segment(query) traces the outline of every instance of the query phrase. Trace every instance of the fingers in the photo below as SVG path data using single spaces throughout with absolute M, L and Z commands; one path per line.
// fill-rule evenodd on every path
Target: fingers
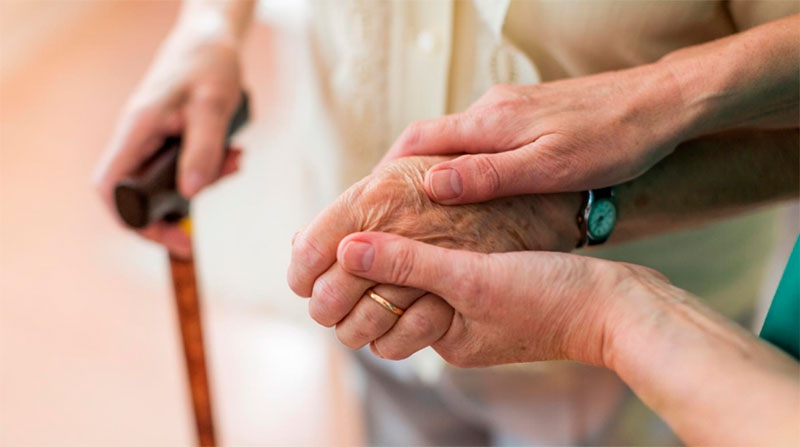
M 418 351 L 437 342 L 448 330 L 452 321 L 454 310 L 450 305 L 441 298 L 432 294 L 426 294 L 413 303 L 386 334 L 375 340 L 370 345 L 371 351 L 376 355 L 382 358 L 394 360 L 400 360 L 408 357 Z
M 433 200 L 441 204 L 454 205 L 482 202 L 497 198 L 526 194 L 562 192 L 583 189 L 580 179 L 569 179 L 566 174 L 581 171 L 580 166 L 576 166 L 569 160 L 569 156 L 549 149 L 553 144 L 554 137 L 546 136 L 534 142 L 520 148 L 498 153 L 466 155 L 432 166 L 426 174 L 424 185 L 427 195 Z
M 366 288 L 352 310 L 343 320 L 336 325 L 336 335 L 342 344 L 352 349 L 358 349 L 362 347 L 383 335 L 393 327 L 400 317 L 390 311 L 366 295 Z M 401 287 L 390 285 L 379 285 L 372 288 L 375 293 L 402 309 L 410 309 L 414 307 L 414 302 L 426 293 L 414 288 Z
M 235 148 L 237 149 L 231 148 L 226 151 L 224 159 L 219 174 L 219 179 L 226 177 L 235 173 L 239 171 L 241 162 L 242 153 L 241 149 Z
M 327 208 L 307 227 L 302 231 L 295 235 L 292 247 L 292 253 L 291 262 L 287 274 L 287 280 L 290 287 L 297 295 L 304 297 L 311 296 L 313 288 L 318 287 L 314 284 L 318 277 L 333 265 L 336 259 L 336 250 L 340 240 L 347 235 L 358 230 L 356 223 L 347 206 L 343 206 L 341 202 L 338 200 Z
M 338 264 L 334 264 L 314 282 L 309 305 L 309 314 L 315 321 L 324 326 L 331 327 L 337 324 L 350 313 L 362 297 L 368 288 L 374 286 L 375 282 L 362 278 L 354 276 L 347 272 Z
M 157 222 L 138 232 L 141 236 L 165 246 L 171 253 L 183 259 L 191 259 L 192 253 L 191 239 L 187 233 L 177 225 L 171 224 L 164 222 Z
M 392 284 L 413 287 L 428 291 L 447 299 L 455 308 L 458 303 L 449 300 L 460 300 L 474 292 L 465 292 L 465 287 L 479 285 L 486 270 L 486 256 L 470 252 L 445 249 L 387 233 L 369 232 L 350 235 L 340 242 L 337 257 L 340 265 L 347 271 L 355 275 L 380 283 Z
M 219 177 L 223 159 L 225 136 L 230 118 L 236 105 L 228 95 L 219 93 L 212 88 L 201 88 L 193 94 L 185 109 L 186 128 L 184 132 L 184 138 L 179 161 L 178 178 L 178 185 L 180 193 L 188 198 L 192 197 L 200 190 Z
M 426 174 L 424 185 L 426 192 L 431 199 L 439 203 L 449 205 L 482 202 L 496 198 L 529 193 L 535 184 L 535 169 L 525 162 L 523 150 L 517 150 L 493 154 L 465 155 L 456 159 L 438 164 L 430 169 Z
M 124 176 L 135 170 L 142 162 L 152 155 L 162 142 L 165 136 L 175 132 L 180 125 L 180 118 L 177 113 L 165 112 L 163 104 L 155 104 L 151 106 L 124 113 L 109 144 L 103 154 L 93 176 L 93 181 L 104 202 L 108 207 L 113 209 L 113 187 Z
M 413 123 L 407 127 L 384 156 L 379 166 L 394 159 L 412 155 L 442 155 L 460 153 L 468 153 L 500 150 L 502 145 L 502 139 L 492 138 L 500 128 L 495 115 L 475 113 L 460 113 Z

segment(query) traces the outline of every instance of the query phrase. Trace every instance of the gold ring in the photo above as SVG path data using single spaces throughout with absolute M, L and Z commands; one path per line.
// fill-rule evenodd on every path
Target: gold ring
M 395 305 L 384 298 L 375 292 L 371 288 L 366 291 L 366 295 L 377 303 L 397 316 L 402 316 L 405 310 Z

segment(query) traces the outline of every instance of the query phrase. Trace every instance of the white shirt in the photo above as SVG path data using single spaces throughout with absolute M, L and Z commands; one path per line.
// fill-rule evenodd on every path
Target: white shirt
M 396 137 L 410 122 L 463 110 L 496 83 L 531 84 L 634 66 L 654 61 L 675 49 L 712 40 L 800 11 L 797 1 L 589 1 L 429 0 L 421 1 L 319 0 L 313 4 L 311 35 L 313 57 L 326 112 L 338 141 L 330 143 L 338 153 L 340 191 L 367 175 Z M 707 299 L 711 305 L 733 317 L 745 317 L 753 302 L 772 242 L 772 215 L 767 211 L 699 229 L 592 252 L 592 255 L 647 265 L 664 272 L 674 283 Z M 547 388 L 541 374 L 555 375 L 565 380 L 571 373 L 576 387 L 570 392 L 561 387 L 550 401 L 540 390 L 535 393 L 543 413 L 555 401 L 587 392 L 597 371 L 564 362 L 521 366 Z M 415 355 L 417 366 L 404 372 L 422 374 L 435 381 L 440 363 Z M 570 442 L 571 421 L 566 417 L 561 425 L 551 422 L 540 430 L 565 433 L 542 442 Z M 485 402 L 491 401 L 491 382 L 473 391 Z

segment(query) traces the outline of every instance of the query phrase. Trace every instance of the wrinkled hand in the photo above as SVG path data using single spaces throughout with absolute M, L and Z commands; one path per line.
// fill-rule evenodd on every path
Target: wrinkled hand
M 659 273 L 644 267 L 561 253 L 541 252 L 486 254 L 446 249 L 385 233 L 350 234 L 339 245 L 338 260 L 345 270 L 373 281 L 420 288 L 439 295 L 455 309 L 447 332 L 431 346 L 449 363 L 463 368 L 545 360 L 569 359 L 611 369 L 689 445 L 711 445 L 760 444 L 769 435 L 769 445 L 796 445 L 799 395 L 797 361 L 706 306 L 688 292 L 673 286 Z M 409 340 L 385 341 L 382 350 L 398 349 L 394 344 L 412 344 Z M 716 423 L 706 424 L 708 415 L 714 415 Z
M 529 86 L 496 85 L 465 112 L 414 123 L 406 129 L 385 156 L 383 162 L 411 155 L 471 154 L 435 165 L 426 175 L 425 188 L 431 198 L 443 204 L 474 203 L 498 197 L 522 194 L 578 191 L 618 184 L 637 177 L 671 152 L 683 139 L 681 130 L 687 128 L 689 117 L 681 98 L 680 90 L 669 70 L 657 64 L 632 69 Z
M 429 344 L 442 336 L 449 326 L 453 309 L 438 297 L 416 289 L 381 285 L 374 288 L 375 292 L 407 311 L 400 319 L 368 298 L 362 299 L 366 290 L 377 283 L 350 275 L 335 262 L 338 243 L 348 234 L 361 231 L 381 231 L 393 233 L 440 246 L 488 253 L 540 249 L 566 251 L 573 249 L 580 236 L 575 220 L 581 199 L 576 193 L 516 197 L 500 199 L 480 204 L 455 207 L 442 206 L 431 201 L 422 189 L 424 172 L 432 165 L 446 159 L 442 157 L 409 157 L 388 164 L 349 189 L 315 219 L 293 242 L 292 259 L 288 274 L 289 285 L 299 296 L 310 297 L 309 314 L 318 322 L 326 326 L 336 326 L 337 337 L 347 346 L 355 349 L 373 341 L 372 350 L 384 358 L 402 358 L 425 346 L 385 343 L 392 340 L 415 340 Z M 404 347 L 398 350 L 380 348 L 384 345 Z
M 224 141 L 228 123 L 238 104 L 242 88 L 238 49 L 227 36 L 205 34 L 182 29 L 176 31 L 166 41 L 149 71 L 129 100 L 119 119 L 115 132 L 96 170 L 94 182 L 99 193 L 113 214 L 113 187 L 123 177 L 134 170 L 156 150 L 167 136 L 183 134 L 184 142 L 179 159 L 178 188 L 182 195 L 189 198 L 218 178 L 236 171 L 241 151 L 234 149 L 225 154 Z M 138 232 L 143 236 L 165 245 L 175 254 L 186 257 L 192 253 L 188 236 L 175 226 L 162 223 L 156 223 Z
M 438 247 L 390 234 L 373 232 L 353 234 L 343 239 L 338 248 L 338 261 L 347 272 L 377 282 L 418 288 L 438 295 L 455 309 L 448 331 L 431 346 L 447 361 L 459 367 L 489 366 L 508 363 L 563 359 L 576 360 L 607 367 L 605 345 L 613 344 L 614 330 L 627 320 L 619 316 L 635 307 L 630 301 L 625 310 L 620 302 L 632 295 L 631 290 L 667 283 L 663 276 L 646 268 L 563 253 L 539 252 L 484 254 Z M 407 339 L 384 342 L 385 350 L 403 349 L 389 343 L 408 343 Z

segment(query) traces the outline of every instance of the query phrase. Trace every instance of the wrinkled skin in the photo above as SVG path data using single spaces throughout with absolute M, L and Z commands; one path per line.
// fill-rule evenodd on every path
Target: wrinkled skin
M 450 364 L 461 367 L 480 367 L 511 363 L 566 359 L 575 360 L 608 367 L 606 345 L 629 320 L 641 318 L 635 298 L 671 288 L 663 275 L 643 267 L 568 254 L 548 252 L 520 252 L 485 255 L 459 250 L 447 250 L 385 233 L 368 232 L 349 235 L 340 244 L 337 258 L 346 270 L 357 275 L 390 284 L 418 287 L 438 294 L 455 308 L 449 331 L 431 346 Z M 371 246 L 371 260 L 364 264 L 360 253 L 353 252 L 354 242 Z
M 361 231 L 380 231 L 396 234 L 439 246 L 488 253 L 533 250 L 570 251 L 579 239 L 579 231 L 575 219 L 582 198 L 576 193 L 521 196 L 462 206 L 443 206 L 430 200 L 423 189 L 425 171 L 434 164 L 449 159 L 445 157 L 408 157 L 387 164 L 346 191 L 295 238 L 288 276 L 289 285 L 299 296 L 310 297 L 309 313 L 319 324 L 336 327 L 337 335 L 342 343 L 354 350 L 372 342 L 373 352 L 385 358 L 403 358 L 424 346 L 406 345 L 402 351 L 380 350 L 381 341 L 418 340 L 418 344 L 430 345 L 447 332 L 453 315 L 452 308 L 437 296 L 413 289 L 382 285 L 373 288 L 376 292 L 399 307 L 406 309 L 406 314 L 399 319 L 367 298 L 363 299 L 366 289 L 376 284 L 347 273 L 335 262 L 338 243 L 349 234 Z
M 402 235 L 416 240 L 450 248 L 459 248 L 488 253 L 529 250 L 549 250 L 568 251 L 575 247 L 577 231 L 570 227 L 563 231 L 551 227 L 552 219 L 568 218 L 562 223 L 573 223 L 580 204 L 575 195 L 530 195 L 522 197 L 505 198 L 479 204 L 456 207 L 445 207 L 432 202 L 424 193 L 422 185 L 425 171 L 436 160 L 441 161 L 447 157 L 412 157 L 392 163 L 376 174 L 366 178 L 348 190 L 336 204 L 349 208 L 355 222 L 360 222 L 362 231 L 382 231 Z
M 453 204 L 476 203 L 494 198 L 521 194 L 578 191 L 618 184 L 636 178 L 669 154 L 685 137 L 680 133 L 687 115 L 675 82 L 669 71 L 657 65 L 531 85 L 498 85 L 491 88 L 464 112 L 416 122 L 408 126 L 384 157 L 385 161 L 412 155 L 466 155 L 434 167 L 429 174 L 426 184 L 429 195 L 440 203 Z M 457 173 L 452 181 L 434 181 L 433 173 Z M 447 188 L 452 182 L 459 184 L 458 191 Z
M 670 284 L 662 274 L 644 267 L 563 253 L 543 252 L 485 254 L 441 248 L 386 233 L 351 234 L 340 243 L 337 259 L 348 272 L 383 283 L 417 287 L 437 293 L 456 309 L 449 330 L 432 347 L 446 360 L 455 366 L 472 367 L 545 360 L 568 359 L 610 368 L 689 445 L 798 445 L 797 419 L 800 412 L 800 389 L 797 379 L 800 369 L 795 359 L 704 305 L 698 298 Z M 391 349 L 387 341 L 382 349 Z M 715 423 L 708 423 L 710 414 Z

